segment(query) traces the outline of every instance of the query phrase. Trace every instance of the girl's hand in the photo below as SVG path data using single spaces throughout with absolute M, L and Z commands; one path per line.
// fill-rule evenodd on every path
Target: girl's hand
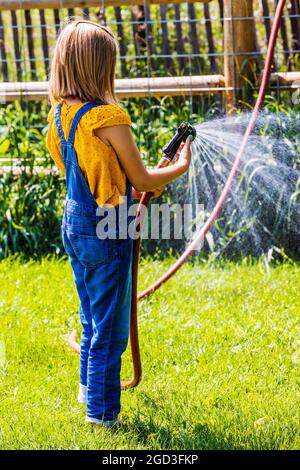
M 179 160 L 180 154 L 185 144 L 186 143 L 182 142 L 181 143 L 178 150 L 177 151 L 175 156 L 172 161 L 173 164 L 177 162 Z
M 190 165 L 191 161 L 191 153 L 190 146 L 192 141 L 193 140 L 188 137 L 188 138 L 185 143 L 183 142 L 181 143 L 177 152 L 172 162 L 174 164 L 178 164 L 183 167 L 184 171 L 187 171 Z M 161 195 L 165 188 L 165 186 L 163 186 L 158 188 L 154 191 L 152 191 L 153 195 L 151 199 L 158 197 Z
M 190 165 L 191 161 L 191 152 L 190 145 L 191 147 L 192 138 L 189 136 L 186 141 L 186 142 L 181 144 L 176 155 L 174 160 L 175 164 L 182 167 L 184 173 L 187 171 Z

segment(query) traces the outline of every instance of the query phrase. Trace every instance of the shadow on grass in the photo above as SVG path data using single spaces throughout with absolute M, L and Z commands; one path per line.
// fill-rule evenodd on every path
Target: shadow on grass
M 177 433 L 172 430 L 165 427 L 157 425 L 150 421 L 142 421 L 137 418 L 128 423 L 123 423 L 119 430 L 131 437 L 144 447 L 150 449 L 156 449 L 207 450 L 222 450 L 237 449 L 237 447 L 221 434 L 218 435 L 210 430 L 209 425 L 197 424 Z
M 164 404 L 164 416 L 170 416 L 163 423 L 159 423 L 159 415 L 163 418 L 161 415 L 162 409 L 162 403 L 160 403 L 145 391 L 140 394 L 139 399 L 146 407 L 149 411 L 149 414 L 144 411 L 140 410 L 127 417 L 121 423 L 120 432 L 126 434 L 129 439 L 135 441 L 142 447 L 150 449 L 171 449 L 218 450 L 236 449 L 236 443 L 232 442 L 224 432 L 216 432 L 209 424 L 198 422 L 189 422 L 186 416 L 178 420 L 178 417 L 172 416 L 172 411 L 167 409 Z M 195 416 L 200 415 L 200 409 L 196 411 Z

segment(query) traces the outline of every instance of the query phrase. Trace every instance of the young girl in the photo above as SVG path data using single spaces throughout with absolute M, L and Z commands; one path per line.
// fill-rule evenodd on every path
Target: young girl
M 189 138 L 173 166 L 160 169 L 146 169 L 136 146 L 130 129 L 131 123 L 129 116 L 117 103 L 114 88 L 115 69 L 117 46 L 113 34 L 105 27 L 86 20 L 72 20 L 61 30 L 54 52 L 50 76 L 50 97 L 52 105 L 48 118 L 49 124 L 47 143 L 51 156 L 66 176 L 67 195 L 62 226 L 63 243 L 70 260 L 80 301 L 80 318 L 82 325 L 80 352 L 80 380 L 78 400 L 87 404 L 86 421 L 94 424 L 111 426 L 117 422 L 120 409 L 120 379 L 121 357 L 128 343 L 131 294 L 132 239 L 117 237 L 121 228 L 117 226 L 115 236 L 98 238 L 96 231 L 97 225 L 101 219 L 96 208 L 110 205 L 117 213 L 127 195 L 127 207 L 132 203 L 131 186 L 137 191 L 155 191 L 186 172 L 191 158 Z M 122 223 L 127 224 L 131 218 L 127 217 Z

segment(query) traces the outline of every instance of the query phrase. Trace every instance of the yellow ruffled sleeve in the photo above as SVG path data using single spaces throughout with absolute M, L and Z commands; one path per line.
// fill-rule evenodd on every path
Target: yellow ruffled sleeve
M 92 131 L 98 128 L 114 126 L 121 125 L 126 125 L 131 126 L 132 124 L 131 120 L 128 114 L 124 109 L 117 105 L 103 105 L 105 106 L 100 106 L 93 109 L 92 112 L 84 116 L 88 122 L 87 121 L 88 126 Z

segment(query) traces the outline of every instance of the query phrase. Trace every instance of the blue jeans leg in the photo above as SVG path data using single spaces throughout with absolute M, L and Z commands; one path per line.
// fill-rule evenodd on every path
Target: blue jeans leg
M 80 301 L 80 319 L 82 327 L 82 331 L 80 345 L 80 384 L 87 386 L 87 370 L 88 358 L 91 341 L 93 334 L 92 319 L 90 305 L 90 301 L 85 284 L 84 278 L 85 276 L 85 267 L 78 259 L 68 238 L 67 234 L 63 230 L 63 243 L 66 251 L 69 257 L 73 272 L 75 284 Z
M 87 416 L 97 422 L 103 420 L 114 420 L 120 411 L 120 399 L 121 385 L 120 380 L 121 358 L 122 354 L 126 348 L 128 342 L 130 318 L 131 292 L 131 274 L 132 240 L 116 241 L 116 254 L 109 262 L 94 268 L 86 268 L 85 275 L 85 283 L 90 300 L 91 312 L 94 327 L 88 359 L 87 400 Z

